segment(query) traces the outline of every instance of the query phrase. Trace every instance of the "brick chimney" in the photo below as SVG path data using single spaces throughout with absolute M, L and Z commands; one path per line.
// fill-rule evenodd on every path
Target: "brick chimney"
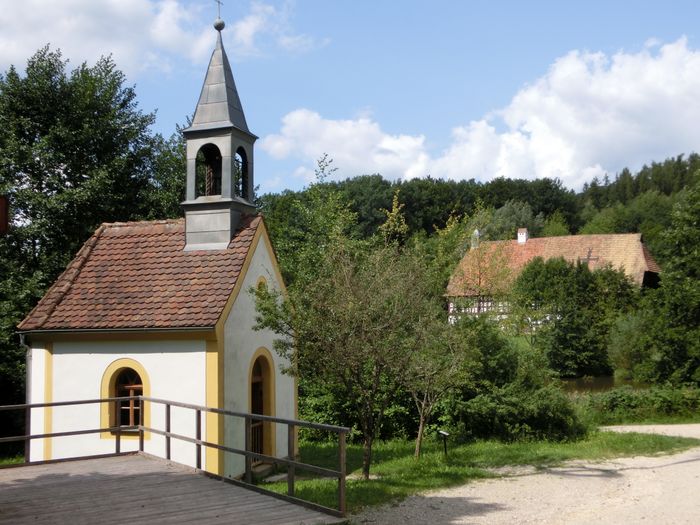
M 518 244 L 525 244 L 527 241 L 529 237 L 527 228 L 519 228 L 517 232 L 517 238 Z
M 479 247 L 480 241 L 480 231 L 476 228 L 472 234 L 470 242 L 470 249 L 475 249 Z

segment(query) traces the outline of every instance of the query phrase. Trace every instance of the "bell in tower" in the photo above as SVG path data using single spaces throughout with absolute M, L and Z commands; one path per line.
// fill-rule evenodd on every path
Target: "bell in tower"
M 217 33 L 217 43 L 210 60 L 204 83 L 191 125 L 183 131 L 186 142 L 187 166 L 186 200 L 182 204 L 185 213 L 186 227 L 186 241 L 185 250 L 214 250 L 226 248 L 238 226 L 241 215 L 254 213 L 253 145 L 257 137 L 249 131 L 228 60 L 222 42 L 221 32 L 225 26 L 224 21 L 219 18 L 213 23 Z

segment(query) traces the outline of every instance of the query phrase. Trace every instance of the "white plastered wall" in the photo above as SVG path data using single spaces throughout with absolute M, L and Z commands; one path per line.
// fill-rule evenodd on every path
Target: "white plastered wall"
M 29 375 L 31 376 L 31 381 L 28 381 L 29 390 L 28 403 L 45 403 L 45 385 L 47 359 L 46 358 L 47 352 L 43 343 L 32 344 Z M 44 433 L 44 417 L 46 410 L 42 408 L 31 409 L 30 433 L 34 435 Z M 40 461 L 44 459 L 44 439 L 36 439 L 31 441 L 30 446 L 30 461 Z
M 273 256 L 262 235 L 254 252 L 240 291 L 225 323 L 224 394 L 224 405 L 226 410 L 241 412 L 250 412 L 249 400 L 250 394 L 249 373 L 253 356 L 259 348 L 266 348 L 272 356 L 275 379 L 275 417 L 296 419 L 296 389 L 294 379 L 290 375 L 281 373 L 280 369 L 287 364 L 273 350 L 273 341 L 277 337 L 272 331 L 255 331 L 255 301 L 249 290 L 257 285 L 260 278 L 264 278 L 270 288 L 280 290 L 282 285 L 279 281 L 274 270 Z M 244 419 L 227 416 L 224 423 L 225 441 L 228 446 L 244 449 Z M 225 458 L 225 466 L 224 475 L 234 477 L 241 475 L 244 471 L 244 460 L 242 456 L 226 453 Z M 279 457 L 287 457 L 287 425 L 275 424 L 275 455 Z
M 103 375 L 110 364 L 119 359 L 132 359 L 142 365 L 148 376 L 152 397 L 201 405 L 205 405 L 205 342 L 198 340 L 163 340 L 159 341 L 102 341 L 54 342 L 52 350 L 52 362 L 53 376 L 51 397 L 53 402 L 100 398 Z M 115 452 L 114 436 L 89 435 L 53 438 L 51 459 Z M 52 433 L 101 427 L 99 404 L 63 407 L 54 407 L 50 425 Z M 32 402 L 42 402 L 45 398 L 44 385 L 46 353 L 40 346 L 32 351 Z M 171 432 L 195 437 L 195 411 L 173 407 L 171 414 Z M 172 460 L 193 466 L 196 458 L 194 445 L 173 439 L 171 443 Z M 161 457 L 165 456 L 165 439 L 152 433 L 144 444 L 144 451 Z M 151 427 L 165 430 L 165 410 L 163 406 L 146 404 L 146 411 L 150 410 Z M 41 410 L 35 410 L 32 416 L 32 433 L 40 432 L 45 428 Z M 121 451 L 138 450 L 138 440 L 132 437 L 121 440 Z M 32 443 L 32 460 L 43 460 L 43 445 Z

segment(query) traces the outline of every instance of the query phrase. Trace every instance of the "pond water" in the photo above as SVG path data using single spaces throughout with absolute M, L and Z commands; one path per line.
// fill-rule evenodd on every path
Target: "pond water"
M 600 376 L 596 377 L 586 376 L 587 377 L 562 379 L 563 387 L 566 392 L 575 393 L 598 392 L 604 392 L 620 386 L 629 385 L 638 388 L 643 388 L 646 386 L 629 380 L 617 379 L 613 376 Z

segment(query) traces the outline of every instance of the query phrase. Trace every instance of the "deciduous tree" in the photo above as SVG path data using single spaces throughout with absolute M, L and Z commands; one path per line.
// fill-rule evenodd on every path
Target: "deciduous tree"
M 291 286 L 287 299 L 264 289 L 256 290 L 258 314 L 257 328 L 270 329 L 279 335 L 275 342 L 275 350 L 293 362 L 290 372 L 327 386 L 345 399 L 362 435 L 363 443 L 363 476 L 369 478 L 373 442 L 381 426 L 385 411 L 400 386 L 419 342 L 418 334 L 431 313 L 425 309 L 430 299 L 429 288 L 421 277 L 423 268 L 419 259 L 399 251 L 395 245 L 367 245 L 345 239 L 337 239 L 332 246 L 326 246 L 314 279 L 301 286 Z

